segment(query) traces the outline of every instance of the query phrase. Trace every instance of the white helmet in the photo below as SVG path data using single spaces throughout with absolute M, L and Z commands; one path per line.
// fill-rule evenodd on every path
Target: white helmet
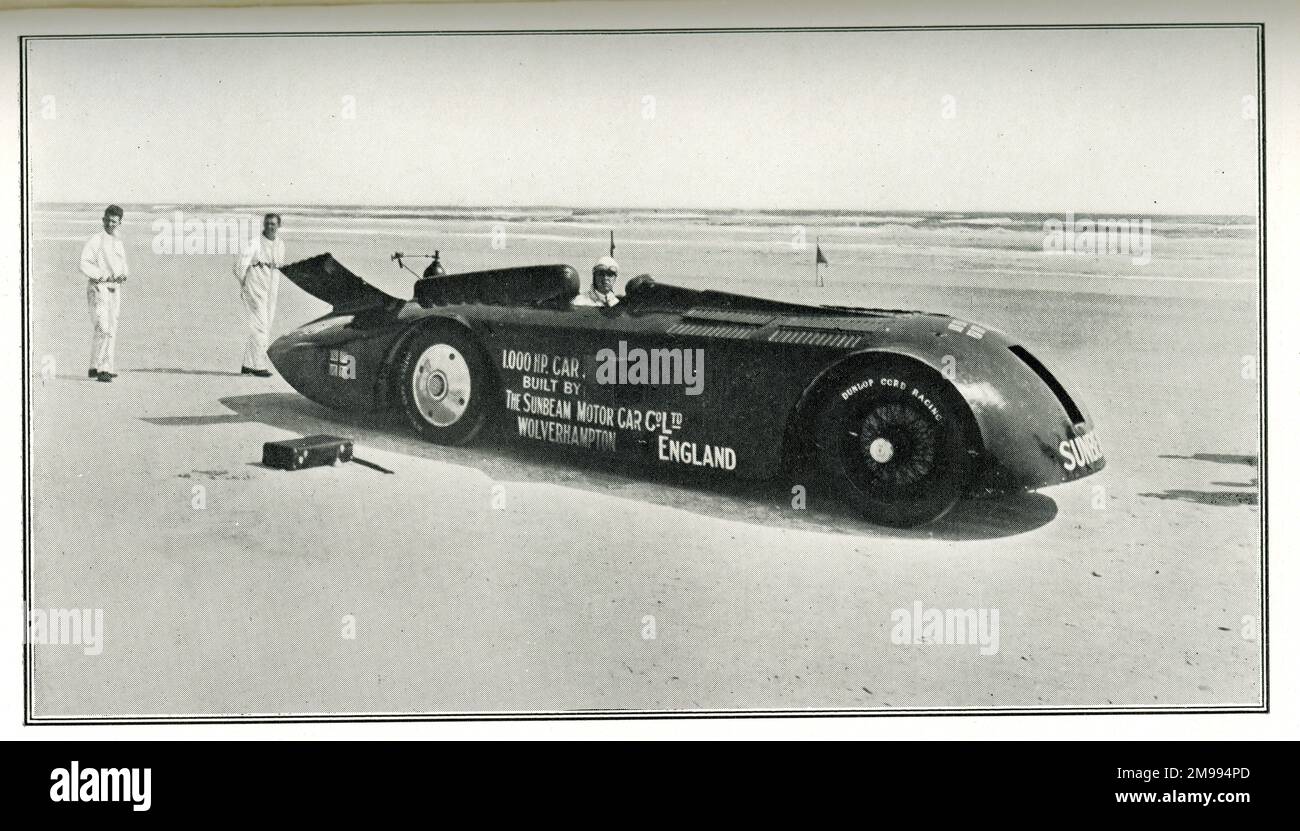
M 597 271 L 607 270 L 616 275 L 618 274 L 618 263 L 610 256 L 603 256 L 598 259 L 593 268 L 593 273 Z

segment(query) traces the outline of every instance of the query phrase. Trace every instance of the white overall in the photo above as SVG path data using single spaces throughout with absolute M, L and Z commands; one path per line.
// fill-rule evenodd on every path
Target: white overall
M 124 245 L 119 238 L 101 231 L 89 239 L 83 248 L 79 269 L 88 278 L 87 301 L 93 324 L 93 330 L 90 368 L 100 372 L 115 373 L 115 340 L 120 310 L 122 285 L 128 274 Z
M 246 311 L 249 334 L 243 354 L 242 366 L 255 370 L 266 370 L 270 368 L 266 352 L 269 343 L 270 331 L 274 317 L 280 275 L 278 270 L 284 263 L 284 242 L 260 236 L 256 242 L 248 246 L 236 265 L 235 272 L 241 283 L 241 297 Z

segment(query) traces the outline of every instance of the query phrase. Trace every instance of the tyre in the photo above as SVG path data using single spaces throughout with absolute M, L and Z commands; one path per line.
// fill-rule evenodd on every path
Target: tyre
M 911 527 L 935 521 L 948 512 L 964 494 L 969 468 L 967 411 L 959 394 L 936 372 L 901 359 L 873 358 L 840 375 L 831 387 L 815 421 L 815 437 L 819 467 L 837 493 L 874 523 L 896 527 Z
M 471 441 L 482 428 L 487 416 L 487 400 L 491 393 L 489 368 L 475 340 L 467 333 L 448 327 L 416 333 L 403 352 L 396 375 L 402 408 L 409 423 L 425 439 L 443 445 L 460 445 Z

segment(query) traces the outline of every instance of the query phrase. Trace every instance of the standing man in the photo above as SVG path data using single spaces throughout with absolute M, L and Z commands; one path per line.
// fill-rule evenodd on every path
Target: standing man
M 269 213 L 264 216 L 263 234 L 247 246 L 235 266 L 235 274 L 241 285 L 241 296 L 246 310 L 250 333 L 244 352 L 241 368 L 242 374 L 266 378 L 272 375 L 268 368 L 267 351 L 278 291 L 279 269 L 284 263 L 284 244 L 276 238 L 282 221 L 279 214 Z
M 123 209 L 116 205 L 109 205 L 102 218 L 103 230 L 90 238 L 83 247 L 79 269 L 88 278 L 87 297 L 94 328 L 89 376 L 101 382 L 110 382 L 116 376 L 114 362 L 115 339 L 120 309 L 121 285 L 127 280 L 128 270 L 124 246 L 117 234 L 123 218 Z

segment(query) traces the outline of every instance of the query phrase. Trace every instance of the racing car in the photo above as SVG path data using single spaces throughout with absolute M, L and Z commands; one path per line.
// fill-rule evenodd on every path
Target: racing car
M 568 453 L 600 454 L 640 470 L 666 469 L 760 479 L 788 471 L 810 471 L 872 523 L 908 528 L 937 520 L 964 497 L 1040 488 L 1083 478 L 1102 469 L 1106 462 L 1084 403 L 1026 346 L 998 330 L 964 319 L 928 312 L 798 304 L 658 283 L 646 274 L 628 281 L 622 301 L 611 307 L 575 307 L 579 276 L 569 265 L 543 265 L 449 274 L 436 262 L 415 281 L 411 299 L 397 298 L 376 288 L 325 253 L 284 267 L 281 272 L 303 290 L 332 306 L 327 314 L 277 339 L 268 354 L 287 382 L 308 399 L 344 411 L 372 411 L 399 407 L 415 433 L 442 446 L 470 443 L 490 425 L 516 439 Z

